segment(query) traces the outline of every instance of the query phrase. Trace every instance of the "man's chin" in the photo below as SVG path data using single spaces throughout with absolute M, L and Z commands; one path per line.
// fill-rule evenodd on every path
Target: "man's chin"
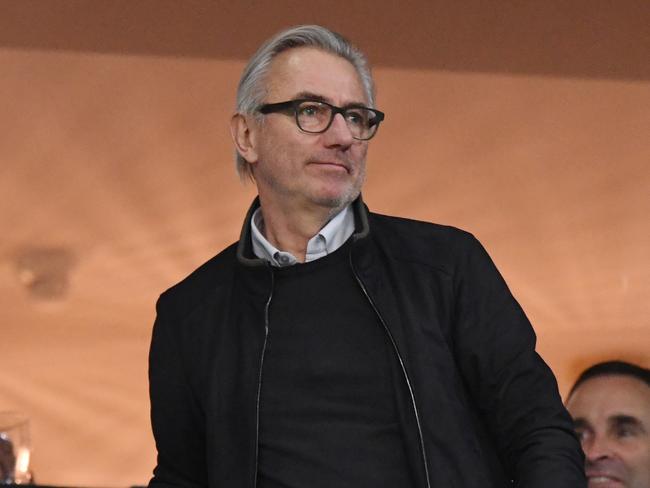
M 359 195 L 360 191 L 355 189 L 354 191 L 331 193 L 322 193 L 318 195 L 315 195 L 312 201 L 318 205 L 324 207 L 331 209 L 334 213 L 342 209 L 356 199 Z

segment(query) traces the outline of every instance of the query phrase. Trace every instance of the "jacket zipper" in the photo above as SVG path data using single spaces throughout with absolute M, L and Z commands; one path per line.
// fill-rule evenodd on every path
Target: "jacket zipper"
M 426 484 L 427 488 L 431 488 L 427 459 L 423 437 L 419 412 L 417 407 L 411 382 L 405 367 L 404 362 L 393 336 L 385 321 L 368 292 L 363 282 L 359 276 L 352 262 L 352 256 L 350 252 L 350 265 L 355 278 L 380 321 L 392 345 L 399 362 L 409 393 L 414 413 L 417 426 L 423 465 L 425 473 Z
M 403 359 L 395 341 L 384 319 L 367 291 L 364 283 L 358 275 L 354 267 L 350 254 L 350 263 L 355 279 L 361 288 L 364 295 L 371 305 L 390 341 L 397 357 L 408 389 L 417 425 L 419 441 L 427 488 L 431 488 L 427 460 L 422 431 L 420 417 L 410 379 L 406 370 Z M 265 333 L 260 359 L 260 365 L 258 377 L 258 383 L 256 403 L 256 429 L 255 452 L 255 465 L 253 487 L 257 488 L 259 453 L 259 419 L 262 379 L 263 364 L 268 340 L 269 330 L 269 311 L 274 289 L 274 275 L 272 270 L 270 270 L 271 278 L 271 285 L 270 292 L 265 307 L 264 327 Z
M 271 285 L 269 295 L 265 305 L 264 328 L 265 332 L 262 350 L 260 357 L 260 362 L 258 378 L 258 383 L 256 403 L 256 428 L 255 451 L 255 468 L 254 473 L 253 488 L 257 488 L 258 470 L 259 442 L 259 420 L 263 365 L 267 344 L 269 332 L 269 311 L 274 289 L 274 274 L 272 269 L 269 269 L 271 277 Z

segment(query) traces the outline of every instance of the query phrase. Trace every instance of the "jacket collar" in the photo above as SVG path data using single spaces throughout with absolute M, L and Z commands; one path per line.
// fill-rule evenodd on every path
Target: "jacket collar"
M 236 252 L 237 259 L 240 264 L 250 267 L 264 267 L 268 266 L 267 261 L 256 257 L 252 250 L 251 227 L 251 220 L 254 213 L 260 206 L 259 197 L 256 197 L 249 208 L 247 213 L 241 230 Z M 353 243 L 366 238 L 370 232 L 368 220 L 368 210 L 364 203 L 361 195 L 352 203 L 355 223 L 355 231 L 351 237 Z

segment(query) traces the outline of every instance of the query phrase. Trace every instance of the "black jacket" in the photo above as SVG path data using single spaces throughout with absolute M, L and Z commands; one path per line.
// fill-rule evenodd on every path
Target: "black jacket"
M 581 448 L 573 432 L 571 419 L 563 407 L 553 374 L 535 351 L 535 333 L 484 249 L 473 236 L 455 228 L 369 213 L 360 198 L 354 204 L 356 229 L 348 258 L 355 277 L 382 322 L 398 356 L 404 384 L 398 406 L 411 462 L 420 488 L 480 488 L 512 486 L 531 488 L 586 488 Z M 241 238 L 159 297 L 150 353 L 150 390 L 153 428 L 159 459 L 149 486 L 254 488 L 256 477 L 259 386 L 273 281 L 272 267 L 253 256 L 248 224 L 257 201 L 252 206 L 243 227 Z

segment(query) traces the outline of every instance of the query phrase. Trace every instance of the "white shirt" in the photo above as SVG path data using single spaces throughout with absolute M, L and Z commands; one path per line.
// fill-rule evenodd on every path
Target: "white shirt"
M 306 251 L 305 262 L 313 261 L 329 254 L 341 247 L 354 232 L 354 216 L 350 205 L 348 205 L 331 219 L 319 232 L 308 241 Z M 291 253 L 276 249 L 262 234 L 264 223 L 260 207 L 254 213 L 251 220 L 252 242 L 253 251 L 256 257 L 269 261 L 272 266 L 281 267 L 290 266 L 299 262 Z

